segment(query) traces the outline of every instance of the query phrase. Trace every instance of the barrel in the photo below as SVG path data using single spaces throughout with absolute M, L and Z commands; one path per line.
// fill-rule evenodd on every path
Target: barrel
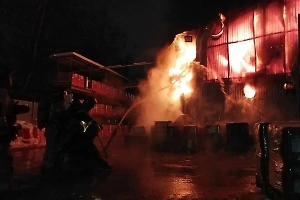
M 152 146 L 154 150 L 163 151 L 161 150 L 166 150 L 166 145 L 168 133 L 169 133 L 170 127 L 153 127 L 152 130 L 151 136 L 151 140 Z
M 204 128 L 204 148 L 205 152 L 212 153 L 212 152 L 214 153 L 218 152 L 224 148 L 225 144 L 225 133 L 224 126 L 223 126 L 219 124 L 214 124 L 212 125 L 206 125 Z
M 160 151 L 167 151 L 168 141 L 167 141 L 170 130 L 171 121 L 155 121 L 155 123 L 153 127 L 151 127 L 151 145 L 153 150 Z
M 167 140 L 166 144 L 169 152 L 176 153 L 182 153 L 186 151 L 186 144 L 187 144 L 185 136 L 183 131 L 183 127 L 181 126 L 170 126 L 170 130 L 167 137 Z
M 170 126 L 172 122 L 173 121 L 155 121 L 155 125 L 154 126 L 158 128 L 166 128 Z
M 248 123 L 242 122 L 240 123 L 227 123 L 226 126 L 226 132 L 227 150 L 232 153 L 237 153 L 237 154 L 246 152 L 249 148 L 249 127 Z
M 203 150 L 203 140 L 201 140 L 201 134 L 200 129 L 198 126 L 194 125 L 185 125 L 183 129 L 184 134 L 186 139 L 185 138 L 186 144 L 186 148 L 187 152 L 192 153 L 199 152 L 202 148 Z

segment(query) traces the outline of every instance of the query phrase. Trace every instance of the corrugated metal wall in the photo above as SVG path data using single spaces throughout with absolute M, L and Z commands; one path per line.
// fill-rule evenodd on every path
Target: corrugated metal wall
M 218 79 L 216 78 L 221 77 L 228 78 L 229 67 L 228 56 L 228 46 L 226 45 L 220 45 L 218 46 L 212 47 L 207 49 L 207 65 L 212 67 L 209 68 L 208 75 L 210 77 L 213 79 Z
M 244 77 L 247 73 L 257 71 L 266 68 L 270 74 L 289 73 L 295 64 L 296 60 L 298 40 L 297 35 L 297 17 L 300 10 L 300 0 L 286 0 L 285 4 L 278 2 L 273 2 L 263 7 L 261 7 L 244 12 L 240 16 L 233 19 L 229 19 L 226 23 L 223 35 L 217 40 L 209 40 L 207 44 L 207 68 L 209 69 L 208 80 L 217 79 L 216 74 L 221 78 L 228 78 Z
M 269 75 L 269 77 L 258 80 L 255 85 L 256 91 L 256 96 L 252 99 L 245 98 L 243 90 L 244 86 L 244 82 L 233 79 L 225 79 L 223 84 L 217 81 L 210 81 L 205 83 L 199 90 L 202 93 L 197 108 L 198 123 L 212 123 L 218 121 L 244 121 L 251 122 L 277 120 L 290 120 L 298 118 L 298 107 L 296 94 L 291 93 L 287 93 L 283 86 L 286 81 L 286 77 L 283 75 Z M 224 90 L 225 94 L 221 91 Z
M 229 43 L 247 40 L 250 39 L 252 39 L 254 36 L 253 29 L 254 31 L 253 24 L 253 11 L 249 11 L 251 12 L 247 12 L 234 20 L 230 21 L 228 24 L 228 41 Z
M 234 19 L 227 21 L 223 35 L 217 40 L 208 40 L 207 45 L 206 57 L 207 61 L 207 77 L 208 81 L 204 82 L 198 89 L 199 99 L 197 107 L 198 119 L 198 123 L 209 123 L 219 121 L 244 121 L 251 122 L 277 120 L 284 120 L 299 119 L 299 113 L 299 74 L 297 68 L 298 44 L 298 13 L 300 13 L 300 0 L 286 0 L 284 4 L 280 1 L 271 3 L 263 7 L 259 7 L 246 12 Z M 263 69 L 267 69 L 267 75 L 265 74 L 251 82 L 255 86 L 256 92 L 254 99 L 246 99 L 243 90 L 245 83 L 245 74 Z M 296 87 L 296 93 L 287 92 L 283 87 L 286 82 L 289 75 L 291 75 Z

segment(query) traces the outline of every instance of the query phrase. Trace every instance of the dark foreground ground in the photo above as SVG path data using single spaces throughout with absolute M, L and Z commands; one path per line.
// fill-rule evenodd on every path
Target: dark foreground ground
M 191 155 L 179 155 L 155 153 L 148 151 L 147 147 L 139 148 L 125 148 L 123 144 L 122 138 L 117 138 L 113 143 L 110 149 L 108 161 L 113 167 L 113 171 L 106 177 L 97 175 L 89 178 L 80 178 L 69 181 L 51 182 L 41 181 L 39 177 L 39 167 L 44 149 L 39 149 L 19 151 L 13 151 L 15 171 L 15 176 L 13 182 L 13 191 L 12 196 L 8 199 L 49 200 L 79 199 L 96 200 L 173 200 L 177 199 L 186 200 L 260 200 L 267 199 L 255 188 L 255 164 L 254 155 L 251 153 L 241 156 L 234 156 L 223 153 L 215 155 L 207 155 L 202 153 Z

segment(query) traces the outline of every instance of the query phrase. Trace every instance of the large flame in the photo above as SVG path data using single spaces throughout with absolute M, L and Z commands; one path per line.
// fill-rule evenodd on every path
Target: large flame
M 140 96 L 146 99 L 148 103 L 143 103 L 139 105 L 140 114 L 136 125 L 141 125 L 146 127 L 149 133 L 154 121 L 166 120 L 175 121 L 182 113 L 183 104 L 181 96 L 188 97 L 193 93 L 193 74 L 192 69 L 196 66 L 193 62 L 196 56 L 196 44 L 193 32 L 186 33 L 185 32 L 175 36 L 175 38 L 171 45 L 161 50 L 158 54 L 156 61 L 157 65 L 149 71 L 147 79 L 140 82 L 139 86 Z M 190 33 L 191 33 L 192 37 L 185 37 Z
M 229 49 L 230 56 L 231 54 L 230 63 L 227 58 L 221 55 L 218 55 L 220 61 L 223 66 L 227 68 L 228 64 L 229 62 L 230 64 L 231 77 L 244 77 L 247 73 L 251 73 L 255 72 L 255 62 L 254 64 L 252 60 L 256 58 L 251 55 L 255 54 L 251 51 L 253 50 L 251 42 L 245 41 L 247 42 L 242 42 L 238 43 L 230 44 Z M 256 61 L 259 62 L 259 60 Z
M 193 62 L 196 57 L 196 45 L 194 37 L 193 40 L 189 42 L 185 41 L 186 32 L 184 32 L 184 33 L 176 35 L 176 36 L 173 42 L 173 45 L 175 45 L 176 53 L 174 64 L 169 70 L 169 74 L 171 81 L 173 85 L 173 100 L 178 100 L 183 93 L 185 97 L 189 97 L 193 91 L 192 86 L 192 80 L 193 76 L 192 69 L 190 64 Z

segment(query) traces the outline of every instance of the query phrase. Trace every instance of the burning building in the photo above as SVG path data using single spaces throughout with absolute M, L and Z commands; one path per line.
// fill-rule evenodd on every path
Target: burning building
M 220 15 L 220 20 L 204 30 L 207 31 L 197 38 L 197 60 L 202 63 L 207 67 L 207 76 L 201 88 L 200 95 L 197 108 L 198 112 L 204 115 L 198 115 L 200 121 L 237 120 L 253 122 L 264 120 L 286 120 L 299 118 L 299 105 L 298 78 L 298 68 L 297 64 L 298 52 L 298 15 L 300 7 L 300 0 L 286 0 L 284 1 L 274 1 L 268 4 L 257 6 L 238 14 L 226 16 L 226 21 L 223 15 Z
M 225 15 L 220 14 L 220 18 L 206 27 L 191 31 L 178 34 L 171 46 L 163 50 L 158 57 L 157 66 L 150 72 L 148 80 L 140 85 L 142 95 L 147 96 L 148 100 L 143 106 L 140 122 L 143 126 L 158 120 L 174 120 L 185 111 L 190 116 L 194 124 L 210 123 L 220 121 L 244 121 L 251 122 L 275 120 L 290 120 L 299 118 L 298 59 L 298 15 L 300 8 L 300 0 L 281 0 L 253 7 L 240 13 Z

